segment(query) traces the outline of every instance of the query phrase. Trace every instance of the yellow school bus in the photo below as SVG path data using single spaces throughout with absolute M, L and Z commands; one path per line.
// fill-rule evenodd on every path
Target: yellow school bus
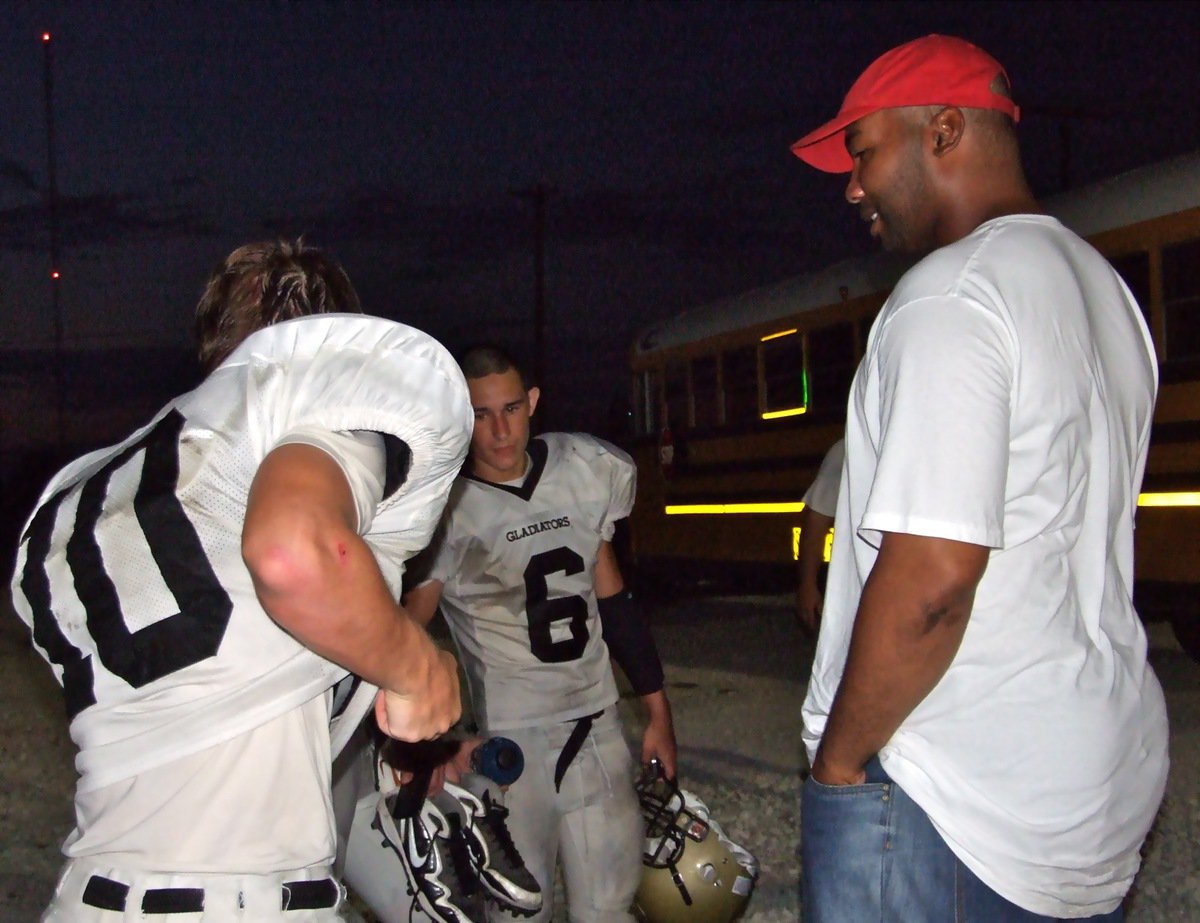
M 872 320 L 910 260 L 881 252 L 684 312 L 640 331 L 631 349 L 634 452 L 639 471 L 639 499 L 630 522 L 635 564 L 662 579 L 752 580 L 755 586 L 792 580 L 800 501 L 825 452 L 844 430 L 846 397 Z M 1153 335 L 1159 361 L 1160 388 L 1136 529 L 1136 600 L 1144 618 L 1168 617 L 1185 648 L 1200 660 L 1200 350 L 1200 151 L 1060 195 L 1044 203 L 1047 210 L 1097 247 L 1114 264 L 1138 299 Z

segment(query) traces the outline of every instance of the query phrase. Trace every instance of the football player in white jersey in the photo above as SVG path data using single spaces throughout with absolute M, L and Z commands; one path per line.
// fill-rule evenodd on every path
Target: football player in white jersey
M 468 445 L 472 423 L 465 380 L 442 346 L 414 328 L 361 315 L 357 295 L 339 265 L 311 247 L 269 243 L 238 248 L 211 277 L 196 314 L 205 379 L 119 445 L 90 453 L 53 477 L 23 533 L 13 583 L 15 605 L 63 687 L 77 756 L 76 827 L 63 845 L 68 860 L 44 920 L 84 923 L 139 919 L 341 921 L 344 891 L 331 875 L 335 847 L 330 792 L 330 759 L 348 731 L 372 707 L 383 731 L 413 741 L 442 733 L 458 719 L 461 707 L 455 663 L 396 602 L 404 560 L 428 542 Z M 343 724 L 331 731 L 335 696 L 354 675 L 362 680 L 344 703 Z
M 469 386 L 475 422 L 468 464 L 455 484 L 432 553 L 428 579 L 406 594 L 405 607 L 426 624 L 440 603 L 462 658 L 476 721 L 483 736 L 501 734 L 519 743 L 525 754 L 525 772 L 507 791 L 508 827 L 525 864 L 538 880 L 544 899 L 537 921 L 552 919 L 556 864 L 561 860 L 571 921 L 632 921 L 630 907 L 642 873 L 642 826 L 631 758 L 616 709 L 618 696 L 609 655 L 622 667 L 645 707 L 648 719 L 640 754 L 643 764 L 658 758 L 670 778 L 675 776 L 676 743 L 660 660 L 645 620 L 625 587 L 611 542 L 616 522 L 630 514 L 636 490 L 633 460 L 613 445 L 585 434 L 549 433 L 530 440 L 530 420 L 540 396 L 509 357 L 493 347 L 467 352 L 461 363 Z

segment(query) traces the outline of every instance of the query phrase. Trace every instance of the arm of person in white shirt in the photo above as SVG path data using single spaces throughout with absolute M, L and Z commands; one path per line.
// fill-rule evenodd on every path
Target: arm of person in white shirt
M 952 663 L 966 629 L 977 586 L 987 565 L 989 549 L 980 545 L 900 533 L 883 533 L 878 557 L 865 585 L 855 620 L 846 665 L 811 771 L 816 781 L 831 785 L 860 784 L 865 778 L 863 767 L 890 739 L 902 722 L 935 686 Z
M 357 532 L 358 516 L 349 484 L 339 465 L 325 452 L 310 445 L 291 443 L 276 448 L 262 461 L 251 487 L 242 535 L 242 553 L 263 607 L 277 623 L 310 649 L 380 687 L 384 692 L 377 701 L 376 716 L 384 733 L 406 740 L 428 739 L 444 732 L 458 720 L 461 710 L 456 663 L 453 655 L 438 648 L 428 634 L 394 599 L 368 545 Z
M 798 541 L 797 564 L 799 577 L 797 603 L 797 615 L 803 627 L 812 632 L 818 628 L 823 605 L 823 599 L 818 584 L 818 573 L 824 557 L 825 540 L 829 530 L 834 524 L 834 518 L 806 505 L 800 514 L 801 529 Z

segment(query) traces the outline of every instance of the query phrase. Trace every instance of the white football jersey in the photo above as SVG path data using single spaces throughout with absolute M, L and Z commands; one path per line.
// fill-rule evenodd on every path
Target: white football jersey
M 636 473 L 631 457 L 605 441 L 583 434 L 550 433 L 529 441 L 529 468 L 520 486 L 491 484 L 464 473 L 452 489 L 428 576 L 443 583 L 441 606 L 460 651 L 477 720 L 488 732 L 577 718 L 597 712 L 617 701 L 617 691 L 601 629 L 593 580 L 600 542 L 611 540 L 616 522 L 630 514 L 635 496 Z
M 31 627 L 34 641 L 64 687 L 82 792 L 103 786 L 242 734 L 327 691 L 348 672 L 310 651 L 279 627 L 260 606 L 241 556 L 240 541 L 249 487 L 261 461 L 288 433 L 308 427 L 333 431 L 367 430 L 382 433 L 399 470 L 389 470 L 383 499 L 371 520 L 359 524 L 390 586 L 398 593 L 404 560 L 427 544 L 468 446 L 474 422 L 464 378 L 447 351 L 428 335 L 402 324 L 359 315 L 321 315 L 281 323 L 251 335 L 193 391 L 172 400 L 151 422 L 118 445 L 94 452 L 68 465 L 50 481 L 22 535 L 13 583 L 15 609 Z

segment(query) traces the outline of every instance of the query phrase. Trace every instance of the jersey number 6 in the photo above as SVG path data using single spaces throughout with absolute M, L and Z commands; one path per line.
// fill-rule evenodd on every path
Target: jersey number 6
M 584 561 L 578 553 L 565 546 L 533 555 L 524 572 L 526 591 L 526 609 L 531 649 L 538 659 L 546 663 L 561 663 L 579 659 L 583 654 L 589 639 L 587 624 L 588 610 L 585 600 L 577 595 L 549 598 L 547 578 L 550 574 L 561 573 L 568 577 L 581 573 L 585 570 Z M 552 638 L 551 627 L 553 623 L 566 621 L 569 635 L 556 641 Z

